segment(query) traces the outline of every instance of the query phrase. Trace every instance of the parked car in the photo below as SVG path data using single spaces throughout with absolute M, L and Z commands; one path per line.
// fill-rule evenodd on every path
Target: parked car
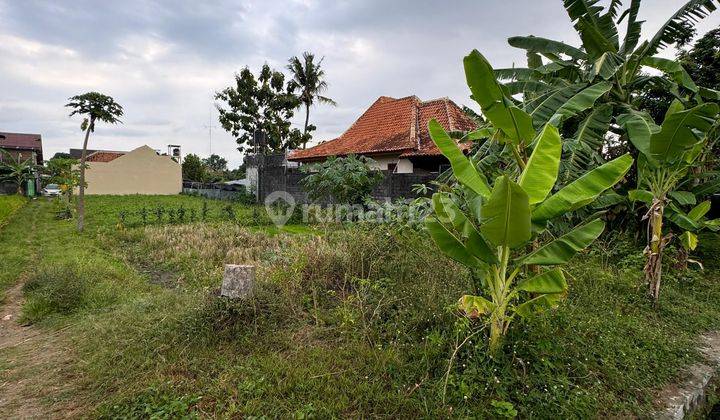
M 62 192 L 60 186 L 57 184 L 47 184 L 41 191 L 41 195 L 50 197 L 59 196 Z

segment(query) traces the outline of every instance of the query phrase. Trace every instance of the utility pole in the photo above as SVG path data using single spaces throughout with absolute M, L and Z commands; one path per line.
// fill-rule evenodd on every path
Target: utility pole
M 211 105 L 209 116 L 209 123 L 205 125 L 202 127 L 208 129 L 209 141 L 209 155 L 212 155 L 212 132 L 213 128 L 217 128 L 213 123 L 213 116 L 212 107 Z

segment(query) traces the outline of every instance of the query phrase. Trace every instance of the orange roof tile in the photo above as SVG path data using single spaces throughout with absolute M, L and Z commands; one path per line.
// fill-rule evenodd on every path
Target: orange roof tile
M 309 149 L 293 151 L 288 160 L 312 160 L 330 156 L 339 156 L 351 154 L 369 154 L 398 153 L 402 156 L 432 156 L 441 154 L 429 137 L 427 123 L 434 117 L 446 130 L 453 131 L 459 130 L 466 131 L 474 129 L 476 125 L 456 104 L 447 98 L 443 98 L 424 102 L 415 96 L 411 96 L 398 99 L 381 96 L 340 137 L 320 144 Z
M 91 162 L 109 162 L 122 156 L 126 153 L 124 152 L 97 151 L 87 156 L 86 161 Z

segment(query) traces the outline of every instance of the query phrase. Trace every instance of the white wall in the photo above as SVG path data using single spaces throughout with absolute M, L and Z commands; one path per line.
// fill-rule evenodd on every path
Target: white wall
M 400 159 L 397 157 L 373 157 L 373 159 L 376 163 L 370 166 L 374 169 L 387 170 L 389 164 L 395 163 L 397 165 L 395 172 L 398 173 L 413 173 L 413 165 L 411 161 L 407 159 Z

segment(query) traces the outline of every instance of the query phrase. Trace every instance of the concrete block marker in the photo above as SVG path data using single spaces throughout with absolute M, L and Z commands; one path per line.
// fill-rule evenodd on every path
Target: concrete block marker
M 242 265 L 226 264 L 223 279 L 221 290 L 221 296 L 233 299 L 244 299 L 250 297 L 252 294 L 255 282 L 255 266 L 249 265 Z
M 720 368 L 720 332 L 712 332 L 701 335 L 699 351 L 704 360 L 687 368 L 685 372 L 685 379 L 680 383 L 670 385 L 661 391 L 658 401 L 659 405 L 665 407 L 659 412 L 652 418 L 666 420 L 680 420 L 697 415 L 703 410 L 707 410 L 708 397 L 707 393 L 711 382 L 717 380 L 717 375 Z

